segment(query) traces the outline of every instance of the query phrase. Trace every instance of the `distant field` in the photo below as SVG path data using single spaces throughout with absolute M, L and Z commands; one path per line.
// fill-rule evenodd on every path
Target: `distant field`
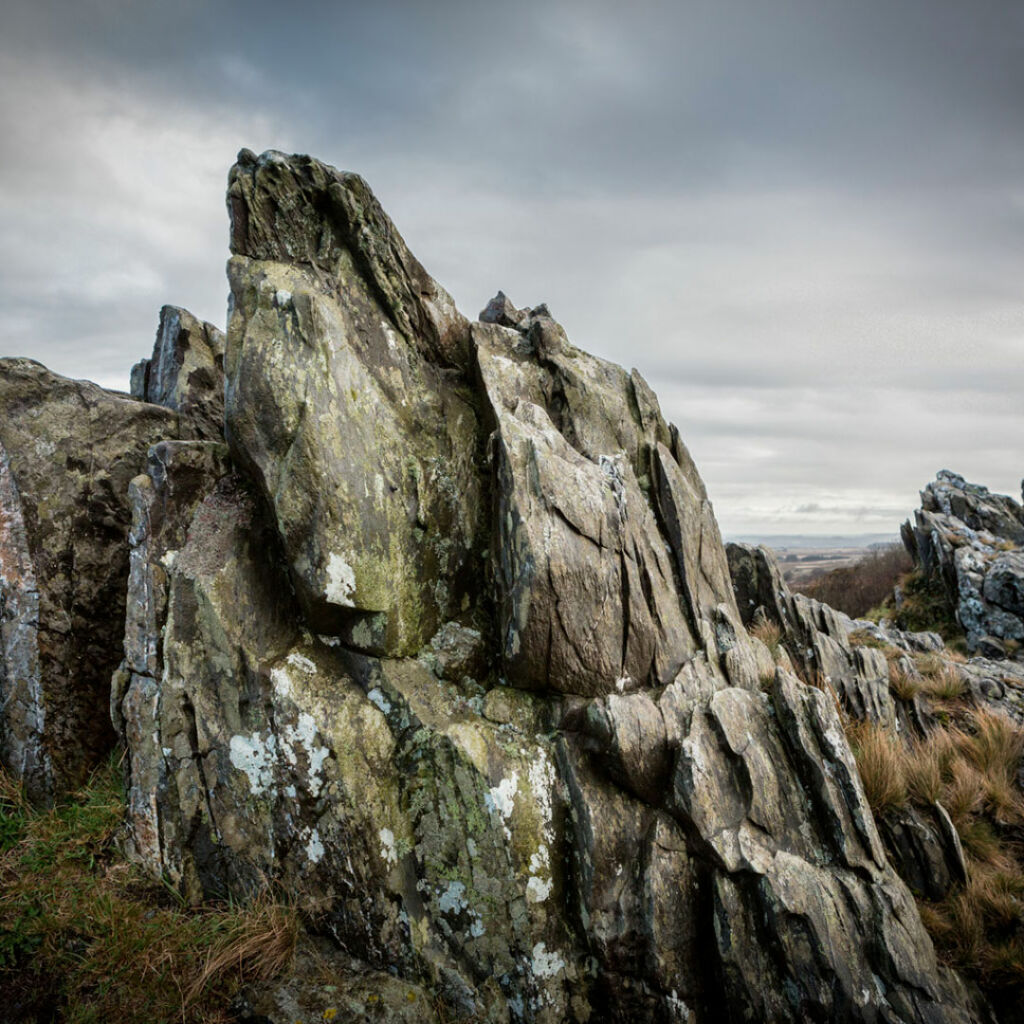
M 846 548 L 773 548 L 785 580 L 790 585 L 810 582 L 828 572 L 854 563 L 864 556 L 866 552 L 864 547 L 850 547 Z
M 844 536 L 779 535 L 743 536 L 731 538 L 743 543 L 756 544 L 769 548 L 775 553 L 787 584 L 806 584 L 830 571 L 850 565 L 862 558 L 872 548 L 900 542 L 899 537 L 889 534 L 865 534 Z

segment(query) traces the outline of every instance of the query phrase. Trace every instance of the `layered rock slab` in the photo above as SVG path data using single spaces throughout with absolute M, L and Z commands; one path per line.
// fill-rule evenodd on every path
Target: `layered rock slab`
M 992 493 L 985 487 L 965 481 L 963 477 L 944 469 L 921 493 L 921 507 L 915 512 L 914 523 L 906 522 L 901 530 L 905 546 L 925 576 L 942 582 L 949 604 L 966 635 L 967 648 L 972 652 L 979 651 L 985 643 L 998 650 L 1003 640 L 1024 641 L 1024 508 L 1012 497 Z
M 131 370 L 131 394 L 140 400 L 165 406 L 178 412 L 189 422 L 195 437 L 207 440 L 219 440 L 223 437 L 225 333 L 212 324 L 199 320 L 184 308 L 167 305 L 161 308 L 152 356 L 137 363 Z
M 179 418 L 175 412 L 105 391 L 93 384 L 65 379 L 26 359 L 2 359 L 0 367 L 0 687 L 0 757 L 34 800 L 44 801 L 81 784 L 115 741 L 107 713 L 110 676 L 119 658 L 124 625 L 129 523 L 128 482 L 144 467 L 148 448 L 162 439 L 179 435 Z

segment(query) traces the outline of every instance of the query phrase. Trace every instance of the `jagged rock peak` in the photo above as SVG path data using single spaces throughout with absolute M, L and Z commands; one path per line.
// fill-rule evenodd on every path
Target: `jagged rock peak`
M 134 398 L 172 408 L 191 421 L 198 436 L 211 440 L 222 439 L 224 408 L 224 364 L 225 334 L 212 324 L 199 320 L 186 310 L 175 306 L 166 305 L 161 309 L 152 357 L 138 362 L 131 370 L 131 392 Z
M 273 261 L 311 268 L 324 287 L 342 287 L 346 274 L 356 272 L 364 277 L 382 308 L 408 342 L 418 345 L 427 357 L 453 367 L 466 364 L 469 325 L 457 310 L 449 294 L 433 280 L 412 253 L 364 180 L 357 174 L 337 170 L 308 156 L 268 151 L 258 157 L 243 148 L 229 174 L 227 199 L 231 225 L 230 244 L 232 254 L 262 261 Z

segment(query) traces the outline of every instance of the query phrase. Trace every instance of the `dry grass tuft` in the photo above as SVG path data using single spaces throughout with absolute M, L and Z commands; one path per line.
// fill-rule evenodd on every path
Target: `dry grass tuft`
M 859 721 L 848 728 L 849 737 L 869 805 L 876 814 L 905 805 L 908 797 L 906 770 L 906 755 L 899 739 L 888 730 L 870 721 Z
M 967 685 L 960 671 L 950 664 L 944 664 L 937 669 L 923 675 L 920 689 L 929 696 L 939 701 L 953 701 L 963 697 L 967 691 Z
M 921 691 L 921 682 L 909 674 L 894 661 L 889 661 L 889 672 L 890 688 L 892 692 L 898 699 L 908 702 L 912 701 Z
M 234 917 L 208 951 L 202 969 L 184 996 L 185 1006 L 194 1005 L 212 983 L 226 974 L 262 980 L 275 977 L 288 966 L 294 953 L 299 934 L 299 920 L 295 909 L 272 900 L 266 890 L 239 914 Z
M 761 641 L 769 650 L 774 658 L 777 657 L 782 640 L 782 632 L 780 626 L 776 623 L 763 620 L 750 628 L 749 632 L 752 637 Z

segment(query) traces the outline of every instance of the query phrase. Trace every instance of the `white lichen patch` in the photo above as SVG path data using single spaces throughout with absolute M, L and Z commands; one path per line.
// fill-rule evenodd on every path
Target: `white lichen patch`
M 330 756 L 329 748 L 317 743 L 317 729 L 315 719 L 309 714 L 305 712 L 299 714 L 297 725 L 286 725 L 282 731 L 283 743 L 283 751 L 290 764 L 297 765 L 297 756 L 296 745 L 300 746 L 305 752 L 309 764 L 308 777 L 308 788 L 313 797 L 318 797 L 323 784 L 322 769 L 324 761 Z
M 230 739 L 229 756 L 232 764 L 236 769 L 245 773 L 248 778 L 251 792 L 255 795 L 263 794 L 273 783 L 273 771 L 277 758 L 277 745 L 275 737 L 270 733 L 264 740 L 257 731 L 249 736 L 237 734 Z
M 537 903 L 542 902 L 548 898 L 551 892 L 553 885 L 550 868 L 549 851 L 547 845 L 542 843 L 535 853 L 531 855 L 529 867 L 530 873 L 526 889 L 527 902 Z
M 386 715 L 391 712 L 392 706 L 379 688 L 374 687 L 367 693 L 367 697 L 380 711 Z
M 381 842 L 381 858 L 390 866 L 396 864 L 398 859 L 393 831 L 387 828 L 383 828 L 379 830 L 378 835 Z
M 674 988 L 666 998 L 667 1007 L 673 1020 L 684 1022 L 689 1022 L 691 1019 L 691 1011 L 685 1002 L 679 998 Z
M 553 886 L 553 882 L 550 878 L 544 879 L 538 876 L 531 875 L 528 880 L 526 888 L 526 893 L 527 901 L 531 903 L 539 903 L 545 901 L 550 895 Z
M 309 861 L 314 864 L 318 863 L 322 860 L 325 850 L 317 829 L 313 828 L 310 833 L 306 845 L 306 851 Z
M 354 570 L 340 555 L 331 553 L 326 567 L 327 581 L 324 593 L 326 599 L 333 604 L 346 607 L 354 607 L 353 599 L 356 587 L 356 583 Z
M 553 842 L 552 814 L 552 797 L 556 776 L 553 764 L 545 751 L 541 750 L 529 766 L 528 773 L 529 784 L 541 818 L 543 839 L 548 843 Z
M 447 887 L 441 894 L 438 900 L 438 907 L 442 913 L 457 914 L 467 909 L 468 905 L 465 899 L 466 885 L 461 881 L 450 881 Z
M 507 823 L 514 809 L 514 803 L 519 781 L 518 773 L 513 771 L 510 776 L 502 779 L 497 786 L 491 788 L 484 798 L 486 808 L 489 812 L 498 814 L 502 820 L 504 833 L 507 840 L 511 840 L 511 833 L 508 827 Z
M 276 694 L 280 697 L 290 697 L 291 693 L 291 680 L 286 670 L 280 667 L 276 667 L 270 670 L 270 678 Z
M 316 665 L 311 659 L 298 652 L 290 652 L 286 659 L 287 663 L 297 669 L 311 675 L 316 674 Z
M 557 951 L 547 952 L 545 942 L 539 942 L 532 949 L 532 969 L 535 976 L 541 978 L 552 978 L 558 975 L 565 967 L 565 961 Z

